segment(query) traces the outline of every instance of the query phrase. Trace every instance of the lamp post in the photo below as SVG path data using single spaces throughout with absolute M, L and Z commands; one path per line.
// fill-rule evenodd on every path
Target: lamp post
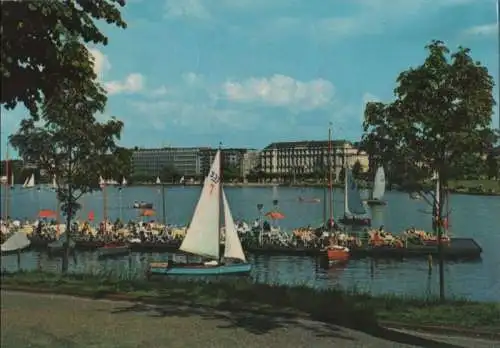
M 263 228 L 263 204 L 257 204 L 257 208 L 259 213 L 259 234 L 258 238 L 259 242 L 259 245 L 262 246 Z

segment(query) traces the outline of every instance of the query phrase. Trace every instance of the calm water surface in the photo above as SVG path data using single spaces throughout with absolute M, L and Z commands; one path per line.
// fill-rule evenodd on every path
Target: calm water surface
M 261 282 L 288 284 L 304 284 L 320 288 L 340 285 L 349 288 L 355 287 L 377 293 L 393 292 L 418 295 L 435 294 L 438 290 L 437 267 L 430 276 L 426 260 L 408 260 L 404 261 L 364 259 L 350 261 L 345 267 L 326 270 L 321 269 L 314 258 L 300 257 L 273 257 L 259 256 L 249 258 L 255 266 L 251 276 Z M 482 261 L 463 263 L 446 263 L 445 270 L 448 294 L 484 301 L 500 301 L 500 197 L 452 195 L 450 199 L 451 214 L 451 232 L 454 237 L 473 237 L 483 249 Z M 252 221 L 257 215 L 257 204 L 262 203 L 265 209 L 272 209 L 272 199 L 279 199 L 279 208 L 287 217 L 279 223 L 282 228 L 289 229 L 300 226 L 320 224 L 323 218 L 323 204 L 298 203 L 298 196 L 323 198 L 323 189 L 277 188 L 229 188 L 225 189 L 235 217 Z M 397 192 L 387 192 L 386 197 L 388 205 L 370 210 L 374 226 L 384 225 L 386 230 L 397 233 L 410 226 L 431 230 L 430 217 L 426 212 L 430 210 L 424 201 L 413 201 L 405 194 Z M 136 254 L 118 259 L 98 260 L 95 253 L 80 253 L 70 266 L 76 271 L 87 272 L 109 271 L 126 272 L 142 275 L 145 266 L 150 259 L 168 258 L 166 254 Z M 138 213 L 130 208 L 136 199 L 154 203 L 161 220 L 161 194 L 157 187 L 128 187 L 121 192 L 116 188 L 107 188 L 108 213 L 111 218 L 136 219 Z M 10 216 L 19 218 L 34 217 L 40 209 L 56 209 L 55 193 L 45 190 L 38 191 L 17 189 L 10 191 Z M 166 189 L 166 206 L 167 218 L 170 223 L 184 224 L 190 221 L 201 187 L 172 187 Z M 22 269 L 34 269 L 38 267 L 48 270 L 59 270 L 60 260 L 50 259 L 44 254 L 30 252 L 22 255 Z M 94 211 L 96 220 L 103 217 L 103 197 L 101 192 L 85 196 L 82 200 L 83 208 L 80 215 L 85 218 L 90 210 Z M 343 211 L 343 190 L 336 190 L 334 196 L 334 216 L 340 216 Z M 3 256 L 2 268 L 17 269 L 16 256 Z M 2 211 L 4 206 L 2 193 Z

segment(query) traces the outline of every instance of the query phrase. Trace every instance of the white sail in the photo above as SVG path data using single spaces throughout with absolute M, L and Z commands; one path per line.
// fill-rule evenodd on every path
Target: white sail
M 385 179 L 385 173 L 383 167 L 379 167 L 377 170 L 374 181 L 374 185 L 372 195 L 372 199 L 377 200 L 381 200 L 383 197 L 385 193 L 386 182 Z
M 126 179 L 124 178 L 126 177 L 123 177 L 121 185 L 123 186 L 127 186 L 127 184 L 128 184 Z
M 161 181 L 158 175 L 156 179 L 156 184 L 159 184 L 157 185 L 161 184 Z
M 24 188 L 30 188 L 35 187 L 35 177 L 34 172 L 31 176 L 26 179 L 23 185 Z
M 1 245 L 1 251 L 4 252 L 8 252 L 12 251 L 21 250 L 29 246 L 31 242 L 30 241 L 27 237 L 26 233 L 22 232 L 16 232 Z
M 353 177 L 350 169 L 346 169 L 345 190 L 345 207 L 344 205 L 346 215 L 361 215 L 366 214 L 366 210 L 364 206 L 358 189 Z
M 57 189 L 58 185 L 57 186 L 56 176 L 54 175 L 52 179 L 52 187 L 53 189 Z
M 12 173 L 11 176 L 11 186 L 14 186 L 15 184 L 15 179 L 14 181 L 15 177 L 14 179 L 14 173 Z
M 278 187 L 279 186 L 275 185 L 272 188 L 272 196 L 273 200 L 275 200 L 279 199 Z
M 179 182 L 180 184 L 184 183 L 185 179 L 184 176 L 182 176 Z
M 99 176 L 99 184 L 102 188 L 103 185 L 104 187 L 106 183 L 102 176 Z
M 245 254 L 244 253 L 231 212 L 225 193 L 222 190 L 224 212 L 225 226 L 225 245 L 224 258 L 230 258 L 242 260 L 244 262 L 246 262 Z
M 180 250 L 191 253 L 216 259 L 218 260 L 220 255 L 219 249 L 220 247 L 219 226 L 220 204 L 220 151 L 218 151 L 215 158 L 208 175 L 205 179 L 203 188 L 192 219 L 187 230 L 186 235 L 180 247 Z

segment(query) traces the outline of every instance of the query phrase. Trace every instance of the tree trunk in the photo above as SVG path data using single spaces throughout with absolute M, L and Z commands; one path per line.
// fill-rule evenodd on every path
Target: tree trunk
M 62 267 L 62 273 L 65 274 L 67 273 L 69 264 L 70 245 L 71 231 L 71 230 L 72 208 L 73 207 L 69 207 L 67 212 L 66 223 L 66 239 L 64 242 L 63 248 Z
M 440 184 L 439 197 L 438 216 L 437 227 L 438 249 L 439 271 L 439 297 L 441 302 L 445 302 L 445 288 L 444 265 L 444 253 L 442 241 L 443 231 L 443 210 L 445 206 L 444 201 L 446 199 L 446 195 L 444 195 L 445 184 L 446 180 L 443 178 L 441 172 L 438 179 Z

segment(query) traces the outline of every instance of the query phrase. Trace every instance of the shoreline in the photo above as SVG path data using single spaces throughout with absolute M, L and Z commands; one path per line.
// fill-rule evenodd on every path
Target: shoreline
M 6 291 L 13 291 L 62 295 L 116 301 L 126 301 L 153 304 L 169 304 L 253 313 L 271 316 L 300 317 L 367 330 L 374 330 L 386 327 L 417 330 L 427 332 L 438 332 L 468 336 L 500 339 L 500 303 L 480 303 L 463 300 L 451 299 L 442 304 L 431 298 L 423 299 L 393 295 L 377 296 L 339 289 L 323 291 L 298 287 L 274 286 L 254 283 L 244 279 L 210 282 L 183 281 L 169 278 L 167 282 L 130 281 L 109 276 L 69 275 L 65 277 L 56 274 L 37 272 L 2 274 L 1 290 Z
M 225 183 L 224 186 L 238 188 L 263 188 L 280 187 L 303 188 L 323 188 L 326 186 L 321 183 L 306 183 L 294 184 L 272 183 L 264 183 L 251 182 L 247 183 Z M 454 188 L 450 188 L 448 191 L 453 194 L 460 195 L 487 196 L 491 197 L 494 196 L 500 196 L 500 191 L 487 192 L 485 191 L 465 191 L 464 189 Z M 166 187 L 176 187 L 180 186 L 191 187 L 201 187 L 202 183 L 185 184 L 169 183 L 167 184 L 162 184 Z M 149 187 L 162 186 L 154 183 L 137 183 L 130 186 L 143 187 L 141 186 Z M 409 193 L 406 191 L 395 188 L 392 189 L 387 189 L 386 192 L 396 191 L 394 192 Z M 343 189 L 345 185 L 336 183 L 331 186 L 334 188 L 339 189 Z M 369 187 L 360 187 L 361 190 L 369 190 Z

